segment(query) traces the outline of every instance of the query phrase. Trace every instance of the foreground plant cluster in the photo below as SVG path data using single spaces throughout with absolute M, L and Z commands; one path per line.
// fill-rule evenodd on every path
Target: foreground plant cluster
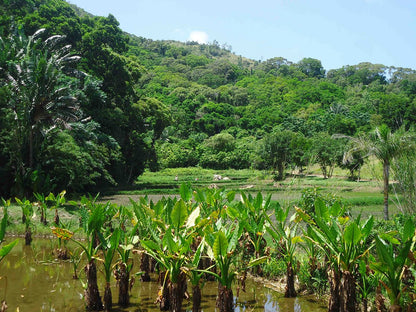
M 59 241 L 58 257 L 70 260 L 74 266 L 74 278 L 78 278 L 80 260 L 85 260 L 84 298 L 87 310 L 111 310 L 113 302 L 110 283 L 113 276 L 117 279 L 118 291 L 118 304 L 125 307 L 129 305 L 130 292 L 134 282 L 134 276 L 139 276 L 142 282 L 150 281 L 153 272 L 158 272 L 160 288 L 156 301 L 162 311 L 182 311 L 182 304 L 185 297 L 192 298 L 192 311 L 199 311 L 202 297 L 201 290 L 206 279 L 218 280 L 218 292 L 216 304 L 219 311 L 234 311 L 234 292 L 245 291 L 245 282 L 247 275 L 267 275 L 276 263 L 285 265 L 285 297 L 295 297 L 300 290 L 328 295 L 328 311 L 354 311 L 371 309 L 375 311 L 414 311 L 416 307 L 415 266 L 415 222 L 411 217 L 403 216 L 390 222 L 376 221 L 371 217 L 365 220 L 351 216 L 339 200 L 313 192 L 305 193 L 297 207 L 284 207 L 259 193 L 255 196 L 243 193 L 227 192 L 223 189 L 193 189 L 185 184 L 180 187 L 180 198 L 164 198 L 155 203 L 144 197 L 127 207 L 106 203 L 98 203 L 96 199 L 83 197 L 79 203 L 65 201 L 65 192 L 47 197 L 37 194 L 35 202 L 16 199 L 17 204 L 22 208 L 22 218 L 25 223 L 26 244 L 30 244 L 33 224 L 34 209 L 39 210 L 43 224 L 47 224 L 46 209 L 55 209 L 55 216 L 52 231 Z M 64 204 L 69 204 L 76 208 L 80 225 L 62 222 L 58 215 Z M 3 201 L 4 216 L 1 225 L 2 239 L 6 228 L 10 201 Z M 98 271 L 104 272 L 106 282 L 103 299 L 97 280 Z M 0 251 L 2 258 L 13 248 L 14 242 L 3 247 Z M 134 257 L 140 258 L 140 268 L 133 268 Z M 69 249 L 67 241 L 73 241 L 79 248 Z

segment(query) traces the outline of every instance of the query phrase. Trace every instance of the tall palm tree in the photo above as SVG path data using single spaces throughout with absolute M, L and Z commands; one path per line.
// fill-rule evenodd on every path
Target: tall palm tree
M 11 37 L 0 40 L 0 46 L 2 50 L 0 57 L 0 75 L 4 78 L 9 88 L 11 96 L 7 108 L 14 120 L 12 140 L 14 140 L 15 148 L 14 160 L 17 175 L 23 175 L 34 168 L 34 151 L 37 138 L 41 139 L 40 134 L 44 134 L 56 127 L 69 127 L 69 122 L 77 120 L 81 117 L 77 98 L 73 96 L 74 84 L 75 80 L 71 79 L 69 75 L 73 76 L 80 73 L 73 68 L 72 64 L 78 61 L 81 57 L 70 55 L 70 45 L 63 45 L 64 36 L 57 35 L 51 36 L 44 40 L 45 29 L 41 29 L 31 36 L 27 37 L 20 31 L 15 31 Z
M 352 144 L 350 149 L 344 154 L 344 159 L 348 159 L 351 158 L 353 153 L 359 151 L 363 151 L 368 156 L 375 156 L 382 163 L 383 169 L 384 212 L 384 219 L 388 221 L 389 217 L 388 206 L 389 194 L 388 192 L 389 188 L 390 166 L 392 161 L 401 155 L 413 148 L 414 144 L 415 134 L 411 131 L 406 131 L 403 127 L 394 132 L 386 125 L 381 125 L 368 134 L 356 137 L 349 137 Z

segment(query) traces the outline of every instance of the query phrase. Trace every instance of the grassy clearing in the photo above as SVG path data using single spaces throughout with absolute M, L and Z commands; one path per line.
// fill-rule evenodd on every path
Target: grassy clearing
M 249 169 L 243 170 L 213 170 L 194 167 L 190 168 L 181 168 L 167 169 L 157 172 L 146 171 L 136 182 L 132 188 L 120 190 L 114 189 L 106 192 L 100 197 L 100 201 L 105 202 L 109 201 L 121 205 L 130 206 L 130 198 L 136 201 L 141 197 L 146 195 L 155 202 L 164 196 L 178 196 L 180 185 L 184 183 L 189 183 L 195 188 L 215 187 L 254 194 L 258 192 L 272 195 L 272 200 L 277 201 L 283 206 L 292 206 L 298 204 L 304 189 L 311 188 L 319 188 L 322 193 L 334 194 L 342 199 L 350 208 L 351 212 L 355 215 L 362 213 L 364 217 L 372 215 L 382 220 L 383 202 L 382 186 L 379 180 L 371 179 L 372 176 L 377 176 L 381 170 L 376 163 L 364 166 L 361 176 L 361 182 L 351 181 L 346 178 L 347 172 L 340 169 L 336 169 L 332 178 L 323 180 L 318 167 L 308 168 L 306 176 L 289 176 L 283 181 L 274 182 L 270 172 Z M 23 233 L 23 227 L 20 223 L 21 211 L 20 207 L 12 207 L 9 211 L 11 215 L 12 232 Z M 68 206 L 60 213 L 62 222 L 78 222 L 78 213 Z M 34 232 L 45 236 L 50 234 L 50 226 L 45 227 L 34 221 L 35 227 Z M 392 193 L 390 205 L 390 214 L 393 215 L 400 212 L 395 202 L 396 200 Z M 51 225 L 53 218 L 53 211 L 49 210 L 47 215 Z M 222 180 L 214 181 L 214 175 L 221 175 Z
M 379 175 L 381 170 L 377 163 L 373 162 L 363 167 L 361 174 L 361 181 L 351 181 L 346 178 L 347 170 L 335 169 L 333 177 L 325 180 L 321 175 L 318 167 L 308 168 L 307 174 L 303 176 L 295 175 L 290 175 L 283 181 L 274 182 L 270 172 L 249 169 L 241 170 L 216 170 L 197 168 L 172 168 L 154 172 L 147 171 L 138 178 L 134 187 L 129 190 L 114 190 L 106 194 L 102 199 L 129 206 L 129 197 L 136 201 L 140 196 L 147 195 L 156 202 L 162 196 L 173 196 L 179 194 L 179 188 L 182 183 L 190 183 L 194 188 L 217 187 L 240 192 L 272 194 L 272 200 L 277 201 L 282 205 L 296 205 L 301 197 L 302 191 L 308 188 L 318 188 L 324 193 L 334 194 L 342 199 L 350 207 L 353 214 L 361 213 L 365 216 L 372 215 L 382 219 L 383 201 L 383 195 L 380 180 L 370 178 Z M 393 200 L 390 204 L 390 210 L 392 215 L 399 212 Z M 214 175 L 220 175 L 222 180 L 214 180 Z

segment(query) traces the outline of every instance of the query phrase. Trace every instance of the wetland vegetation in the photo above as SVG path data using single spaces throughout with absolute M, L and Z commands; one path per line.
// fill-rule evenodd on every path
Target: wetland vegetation
M 2 219 L 0 225 L 1 311 L 11 310 L 113 310 L 228 311 L 265 310 L 322 311 L 322 299 L 327 311 L 416 311 L 415 271 L 416 136 L 415 132 L 416 70 L 365 62 L 327 71 L 318 59 L 305 58 L 296 63 L 280 57 L 258 62 L 234 54 L 228 45 L 152 40 L 124 33 L 114 15 L 96 17 L 62 0 L 7 1 L 0 2 L 0 188 Z M 278 293 L 258 286 L 257 280 L 284 286 Z M 308 303 L 312 296 L 317 304 Z

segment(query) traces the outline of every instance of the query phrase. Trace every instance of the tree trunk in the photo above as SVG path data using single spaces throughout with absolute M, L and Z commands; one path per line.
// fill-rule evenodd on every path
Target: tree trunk
M 327 179 L 328 177 L 327 173 L 327 169 L 326 166 L 321 166 L 321 170 L 323 174 L 324 179 Z
M 119 289 L 119 298 L 118 302 L 120 306 L 125 307 L 129 306 L 129 272 L 127 272 L 127 266 L 124 262 L 119 265 L 119 270 L 117 278 L 118 279 Z
M 383 162 L 383 179 L 384 185 L 383 189 L 384 195 L 384 220 L 389 220 L 388 204 L 389 196 L 388 194 L 389 190 L 389 170 L 390 166 L 389 161 L 385 160 Z
M 351 312 L 355 312 L 356 310 L 357 303 L 356 296 L 356 288 L 355 279 L 352 273 L 348 271 L 346 271 L 342 273 L 342 298 L 341 296 L 342 302 L 342 309 L 344 309 L 340 311 Z
M 150 259 L 149 255 L 144 252 L 141 254 L 140 268 L 141 272 L 143 272 L 141 276 L 141 281 L 145 282 L 149 282 L 150 280 Z
M 58 211 L 59 210 L 55 209 L 55 213 L 54 222 L 56 226 L 59 226 L 60 220 L 59 216 Z
M 389 310 L 391 312 L 401 312 L 402 310 L 401 306 L 399 305 L 392 305 Z
M 186 289 L 186 274 L 182 273 L 181 272 L 176 283 L 169 282 L 169 287 L 170 305 L 170 309 L 168 309 L 172 312 L 181 312 L 182 310 L 182 304 L 184 296 Z
M 159 275 L 159 280 L 158 280 L 161 287 L 157 301 L 159 303 L 159 307 L 161 311 L 166 311 L 170 309 L 170 302 L 169 289 L 168 285 L 169 281 L 167 277 L 165 281 L 166 272 L 161 272 Z
M 286 284 L 284 297 L 287 298 L 292 298 L 297 296 L 297 294 L 295 288 L 295 274 L 291 263 L 289 262 L 287 265 L 286 280 Z
M 110 284 L 109 282 L 106 282 L 106 284 L 104 296 L 104 307 L 105 311 L 110 311 L 112 308 L 112 294 Z
M 333 269 L 330 269 L 328 273 L 328 280 L 330 287 L 330 296 L 328 306 L 328 312 L 339 312 L 341 307 L 340 292 L 340 279 L 339 272 Z
M 29 138 L 29 168 L 31 169 L 33 166 L 33 147 L 34 135 L 33 126 L 30 127 Z
M 66 260 L 70 259 L 69 255 L 68 254 L 68 250 L 65 246 L 64 248 L 60 248 L 56 249 L 56 255 L 59 260 Z
M 42 207 L 41 209 L 41 216 L 40 220 L 42 224 L 46 226 L 47 225 L 47 221 L 45 213 L 45 211 Z
M 278 181 L 281 181 L 285 179 L 285 167 L 284 162 L 278 162 L 277 166 L 278 176 L 277 175 Z
M 97 282 L 97 273 L 95 261 L 93 258 L 85 267 L 85 271 L 87 279 L 87 288 L 85 291 L 86 309 L 89 311 L 99 311 L 103 310 L 103 306 L 101 298 L 99 292 Z
M 199 312 L 200 310 L 202 296 L 201 295 L 201 290 L 199 286 L 200 285 L 193 285 L 192 290 L 192 312 Z
M 28 227 L 25 232 L 25 245 L 27 246 L 31 245 L 32 239 L 32 234 L 31 229 L 32 228 Z
M 381 292 L 381 288 L 379 284 L 376 289 L 376 296 L 375 301 L 376 311 L 379 312 L 387 312 L 386 306 L 385 305 L 384 298 Z
M 234 311 L 234 301 L 232 289 L 227 287 L 220 284 L 219 283 L 218 290 L 218 294 L 217 301 L 216 305 L 219 310 L 219 312 L 230 312 Z
M 368 310 L 368 300 L 367 298 L 363 298 L 363 312 L 367 312 Z

